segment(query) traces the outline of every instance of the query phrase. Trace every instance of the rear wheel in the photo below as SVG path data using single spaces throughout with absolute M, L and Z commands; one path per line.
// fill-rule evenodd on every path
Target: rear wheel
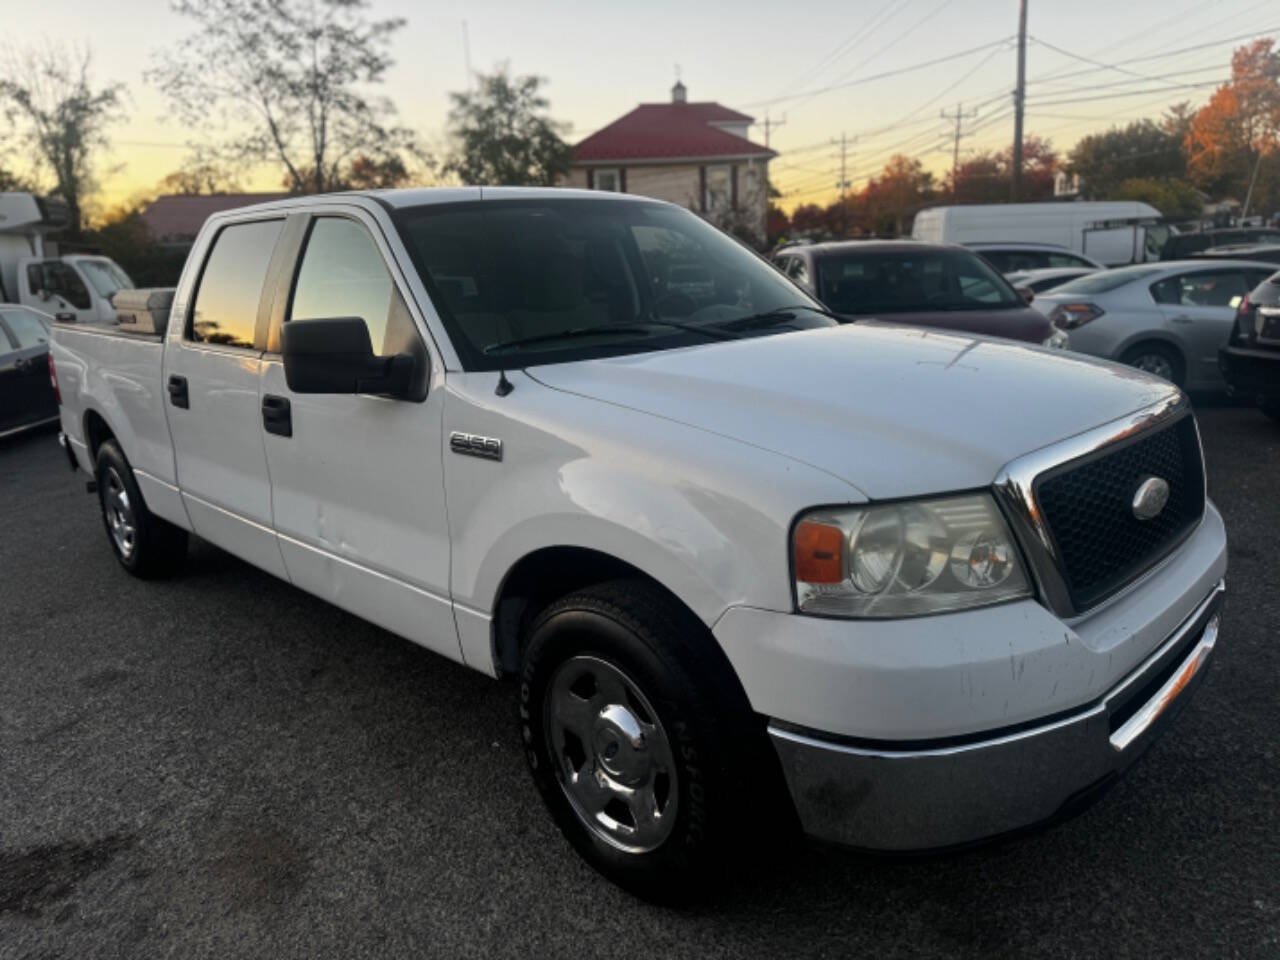
M 146 506 L 130 466 L 114 439 L 103 442 L 97 453 L 95 474 L 104 523 L 113 551 L 124 568 L 134 575 L 145 578 L 163 577 L 177 572 L 185 561 L 188 537 L 185 531 L 153 515 Z
M 1182 358 L 1177 350 L 1164 344 L 1152 342 L 1143 343 L 1129 349 L 1121 358 L 1122 362 L 1145 372 L 1153 374 L 1171 382 L 1178 386 L 1182 386 L 1185 374 L 1185 366 Z
M 785 832 L 791 822 L 776 809 L 780 774 L 764 735 L 763 723 L 752 713 L 726 659 L 700 622 L 655 586 L 640 580 L 619 580 L 586 589 L 554 603 L 533 621 L 523 656 L 520 701 L 521 732 L 531 773 L 556 824 L 578 852 L 602 874 L 635 894 L 659 902 L 683 902 L 705 892 L 707 882 L 737 850 L 760 849 L 765 834 Z

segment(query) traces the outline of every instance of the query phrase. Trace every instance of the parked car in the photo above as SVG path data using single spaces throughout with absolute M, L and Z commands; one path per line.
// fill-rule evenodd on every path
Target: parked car
M 694 896 L 793 822 L 826 841 L 894 851 L 946 847 L 1040 823 L 1100 792 L 1161 732 L 1201 679 L 1217 638 L 1227 547 L 1221 516 L 1206 498 L 1196 421 L 1179 390 L 1138 372 L 1004 340 L 875 324 L 839 325 L 776 270 L 684 208 L 641 198 L 586 190 L 470 188 L 314 195 L 215 214 L 202 228 L 182 274 L 164 335 L 55 323 L 52 344 L 64 435 L 75 464 L 93 473 L 110 546 L 123 569 L 140 576 L 172 574 L 183 560 L 188 531 L 342 608 L 491 676 L 517 678 L 518 730 L 535 785 L 565 837 L 603 874 L 648 897 Z M 665 250 L 702 263 L 719 292 L 711 304 L 662 290 L 655 268 Z M 1012 293 L 990 267 L 952 270 L 961 251 L 939 250 L 927 263 L 1003 304 Z
M 1120 265 L 1157 260 L 1172 230 L 1155 207 L 1136 201 L 1083 201 L 957 205 L 926 208 L 915 214 L 911 238 L 933 243 L 990 244 L 1004 247 L 1028 244 L 1068 250 L 1105 265 Z
M 1265 265 L 1235 260 L 1209 263 L 1199 259 L 1118 268 L 1076 279 L 1040 296 L 1038 305 L 1058 327 L 1069 332 L 1072 350 L 1125 363 L 1189 389 L 1221 389 L 1225 386 L 1218 369 L 1218 348 L 1225 343 L 1235 320 L 1237 307 L 1244 295 L 1272 272 Z
M 1230 245 L 1242 245 L 1275 244 L 1280 243 L 1280 228 L 1251 228 L 1235 227 L 1174 234 L 1170 236 L 1161 253 L 1161 260 L 1178 260 L 1193 256 L 1204 250 Z
M 972 332 L 1062 348 L 1067 340 L 986 261 L 964 247 L 907 241 L 847 241 L 788 248 L 775 258 L 776 265 L 802 289 L 818 298 L 828 309 L 849 320 L 874 318 L 903 324 Z
M 1209 248 L 1194 255 L 1198 259 L 1218 259 L 1249 260 L 1257 263 L 1280 264 L 1280 244 L 1243 244 Z
M 1028 290 L 1037 295 L 1044 293 L 1072 280 L 1097 272 L 1101 268 L 1085 267 L 1059 267 L 1055 268 L 1019 270 L 1004 274 L 1005 278 L 1015 289 Z
M 1255 402 L 1270 417 L 1280 421 L 1280 271 L 1257 285 L 1239 304 L 1234 325 L 1227 343 L 1219 349 L 1219 366 L 1229 394 Z
M 964 246 L 978 253 L 1002 273 L 1007 275 L 1014 272 L 1057 268 L 1090 271 L 1105 269 L 1105 265 L 1093 259 L 1060 246 L 1049 244 L 1015 243 L 971 243 Z
M 51 317 L 27 307 L 0 304 L 0 437 L 57 421 L 59 413 L 48 360 Z

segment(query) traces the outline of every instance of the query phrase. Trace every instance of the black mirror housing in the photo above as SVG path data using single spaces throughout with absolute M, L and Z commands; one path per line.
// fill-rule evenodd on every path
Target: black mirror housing
M 1019 287 L 1015 290 L 1021 297 L 1025 304 L 1031 304 L 1035 298 L 1035 293 L 1030 287 Z
M 415 382 L 423 379 L 416 376 L 419 360 L 407 353 L 384 358 L 374 355 L 367 327 L 362 318 L 339 317 L 289 321 L 281 327 L 281 347 L 287 385 L 292 392 L 303 394 L 377 394 L 411 399 Z

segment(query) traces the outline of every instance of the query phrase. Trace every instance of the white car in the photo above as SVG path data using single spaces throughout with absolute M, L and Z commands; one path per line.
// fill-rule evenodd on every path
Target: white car
M 1036 296 L 1035 306 L 1070 335 L 1070 350 L 1125 363 L 1191 390 L 1219 390 L 1225 387 L 1218 365 L 1218 349 L 1225 344 L 1235 322 L 1237 308 L 1246 294 L 1276 270 L 1274 266 L 1246 261 L 1226 260 L 1181 260 L 1126 267 L 1086 276 Z
M 1200 682 L 1217 638 L 1227 550 L 1221 516 L 1207 499 L 1196 422 L 1178 389 L 1130 370 L 1013 341 L 872 323 L 838 325 L 783 275 L 685 209 L 641 198 L 590 192 L 480 188 L 316 195 L 211 216 L 194 245 L 162 336 L 57 324 L 52 344 L 64 436 L 74 464 L 93 474 L 112 551 L 127 571 L 144 577 L 175 573 L 191 532 L 320 597 L 479 672 L 518 680 L 519 739 L 548 810 L 572 845 L 607 877 L 656 900 L 690 896 L 793 822 L 824 841 L 894 851 L 949 847 L 1051 819 L 1099 792 L 1137 757 Z M 700 301 L 664 290 L 656 266 L 668 249 L 708 271 L 717 294 Z
M 1090 274 L 1098 272 L 1101 268 L 1078 266 L 1067 267 L 1018 270 L 1004 274 L 1006 280 L 1017 289 L 1031 291 L 1036 297 L 1068 282 Z M 1035 306 L 1034 299 L 1031 304 Z

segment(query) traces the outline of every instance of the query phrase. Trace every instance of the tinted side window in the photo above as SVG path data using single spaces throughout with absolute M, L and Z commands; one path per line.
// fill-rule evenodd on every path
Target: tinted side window
M 387 269 L 381 253 L 367 230 L 357 222 L 339 217 L 320 217 L 313 222 L 297 278 L 288 319 L 360 317 L 368 327 L 374 354 L 388 356 L 408 351 L 418 336 L 405 305 Z
M 1150 286 L 1150 293 L 1157 304 L 1176 304 L 1180 302 L 1181 289 L 1179 280 L 1177 276 L 1166 278 Z
M 254 346 L 258 308 L 273 249 L 283 226 L 283 219 L 229 225 L 220 231 L 207 258 L 196 295 L 188 333 L 189 338 L 199 342 L 250 348 Z
M 1063 268 L 1086 267 L 1091 266 L 1086 261 L 1079 257 L 1072 254 L 1064 253 L 1049 253 L 1047 257 L 1048 266 L 1055 268 Z
M 61 297 L 76 309 L 88 309 L 91 305 L 91 299 L 87 288 L 77 272 L 69 265 L 60 261 L 46 261 L 42 263 L 28 265 L 28 283 L 32 292 L 37 293 L 42 290 Z
M 1184 305 L 1215 307 L 1234 307 L 1249 290 L 1249 285 L 1242 271 L 1236 270 L 1202 272 L 1182 275 L 1179 279 L 1181 288 L 1180 303 Z
M 801 257 L 793 257 L 787 272 L 789 277 L 801 284 L 806 285 L 810 283 L 810 277 L 808 267 L 806 261 Z

